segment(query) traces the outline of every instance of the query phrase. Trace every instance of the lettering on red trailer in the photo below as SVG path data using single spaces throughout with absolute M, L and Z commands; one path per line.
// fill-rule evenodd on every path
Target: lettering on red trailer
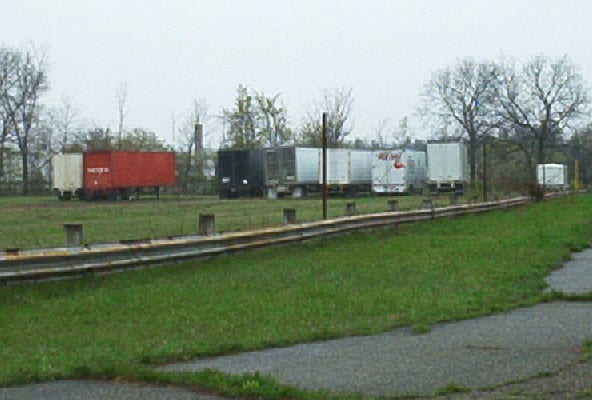
M 87 168 L 87 172 L 90 173 L 100 173 L 98 174 L 105 173 L 109 173 L 110 171 L 111 170 L 107 167 L 94 167 L 92 168 Z

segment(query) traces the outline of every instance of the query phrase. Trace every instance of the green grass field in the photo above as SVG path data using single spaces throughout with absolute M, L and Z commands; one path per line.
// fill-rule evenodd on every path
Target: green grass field
M 198 232 L 198 217 L 200 213 L 215 214 L 218 232 L 248 230 L 268 226 L 277 226 L 283 224 L 283 208 L 295 208 L 299 222 L 318 220 L 322 218 L 322 203 L 320 198 L 270 200 L 260 199 L 220 200 L 214 197 L 171 197 L 158 200 L 151 198 L 139 201 L 111 202 L 100 201 L 92 202 L 82 202 L 75 200 L 67 202 L 59 201 L 54 197 L 0 198 L 0 249 L 17 248 L 59 247 L 64 245 L 63 223 L 83 223 L 85 243 L 108 243 L 132 239 L 150 239 L 191 234 Z M 388 197 L 359 197 L 350 199 L 330 198 L 328 209 L 328 217 L 333 218 L 345 215 L 345 203 L 354 202 L 359 213 L 386 211 Z M 413 196 L 397 197 L 401 210 L 420 207 L 422 198 Z M 436 200 L 436 205 L 445 205 L 449 203 L 448 197 L 442 196 Z
M 422 332 L 435 322 L 462 319 L 494 313 L 543 301 L 544 277 L 572 253 L 588 246 L 592 237 L 592 195 L 580 195 L 541 202 L 519 208 L 460 218 L 438 220 L 368 233 L 359 233 L 291 246 L 251 251 L 247 253 L 107 276 L 4 287 L 0 288 L 0 385 L 72 377 L 123 378 L 133 380 L 190 384 L 198 388 L 222 393 L 264 396 L 268 398 L 321 398 L 333 395 L 306 393 L 280 385 L 265 376 L 228 377 L 214 371 L 186 374 L 156 372 L 149 365 L 192 358 L 351 335 L 366 335 L 408 325 Z

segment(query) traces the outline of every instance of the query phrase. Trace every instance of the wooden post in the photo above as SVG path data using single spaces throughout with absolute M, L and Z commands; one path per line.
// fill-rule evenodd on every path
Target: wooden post
M 296 222 L 296 210 L 292 208 L 287 208 L 283 209 L 283 214 L 284 224 L 295 224 Z
M 433 203 L 431 199 L 424 199 L 422 202 L 422 208 L 425 209 L 433 209 Z
M 215 216 L 212 214 L 199 214 L 199 235 L 206 236 L 212 236 L 215 232 Z
M 64 224 L 65 236 L 65 243 L 67 247 L 73 247 L 82 246 L 83 242 L 83 224 Z
M 387 211 L 397 211 L 398 205 L 398 200 L 388 200 L 387 203 Z
M 350 203 L 346 203 L 346 208 L 345 212 L 347 216 L 357 215 L 356 214 L 356 203 L 354 202 L 348 202 Z

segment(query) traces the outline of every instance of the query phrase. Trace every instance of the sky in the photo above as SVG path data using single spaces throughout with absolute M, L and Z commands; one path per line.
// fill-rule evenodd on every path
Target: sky
M 403 118 L 408 116 L 411 135 L 425 139 L 433 134 L 418 115 L 423 87 L 435 72 L 469 57 L 478 61 L 512 59 L 521 64 L 538 55 L 556 58 L 566 55 L 578 67 L 587 85 L 592 81 L 592 1 L 584 0 L 271 0 L 139 0 L 0 0 L 0 9 L 4 17 L 0 26 L 0 46 L 45 49 L 49 68 L 49 90 L 42 98 L 44 105 L 59 106 L 65 98 L 77 109 L 81 120 L 89 126 L 118 129 L 118 89 L 125 86 L 127 90 L 125 129 L 140 127 L 156 132 L 167 144 L 179 143 L 178 129 L 191 111 L 194 99 L 203 99 L 207 105 L 209 117 L 204 126 L 205 145 L 218 148 L 222 138 L 221 109 L 233 107 L 238 85 L 272 96 L 279 94 L 287 110 L 289 125 L 297 129 L 302 120 L 321 98 L 323 91 L 338 88 L 352 90 L 354 101 L 352 138 L 375 139 L 381 124 L 387 134 L 396 129 Z

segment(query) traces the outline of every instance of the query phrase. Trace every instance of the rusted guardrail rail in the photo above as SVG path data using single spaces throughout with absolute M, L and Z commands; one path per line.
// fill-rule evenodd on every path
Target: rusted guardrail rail
M 438 218 L 458 216 L 523 205 L 532 201 L 528 196 L 505 200 L 408 211 L 395 211 L 343 217 L 337 219 L 290 225 L 244 232 L 237 232 L 208 236 L 186 236 L 169 239 L 147 240 L 135 243 L 91 245 L 69 248 L 36 249 L 12 253 L 6 251 L 0 252 L 0 284 L 17 281 L 56 278 L 125 269 L 154 264 L 169 263 L 182 260 L 219 255 L 254 248 L 278 245 L 327 236 L 355 230 L 394 226 L 398 224 L 418 222 Z

